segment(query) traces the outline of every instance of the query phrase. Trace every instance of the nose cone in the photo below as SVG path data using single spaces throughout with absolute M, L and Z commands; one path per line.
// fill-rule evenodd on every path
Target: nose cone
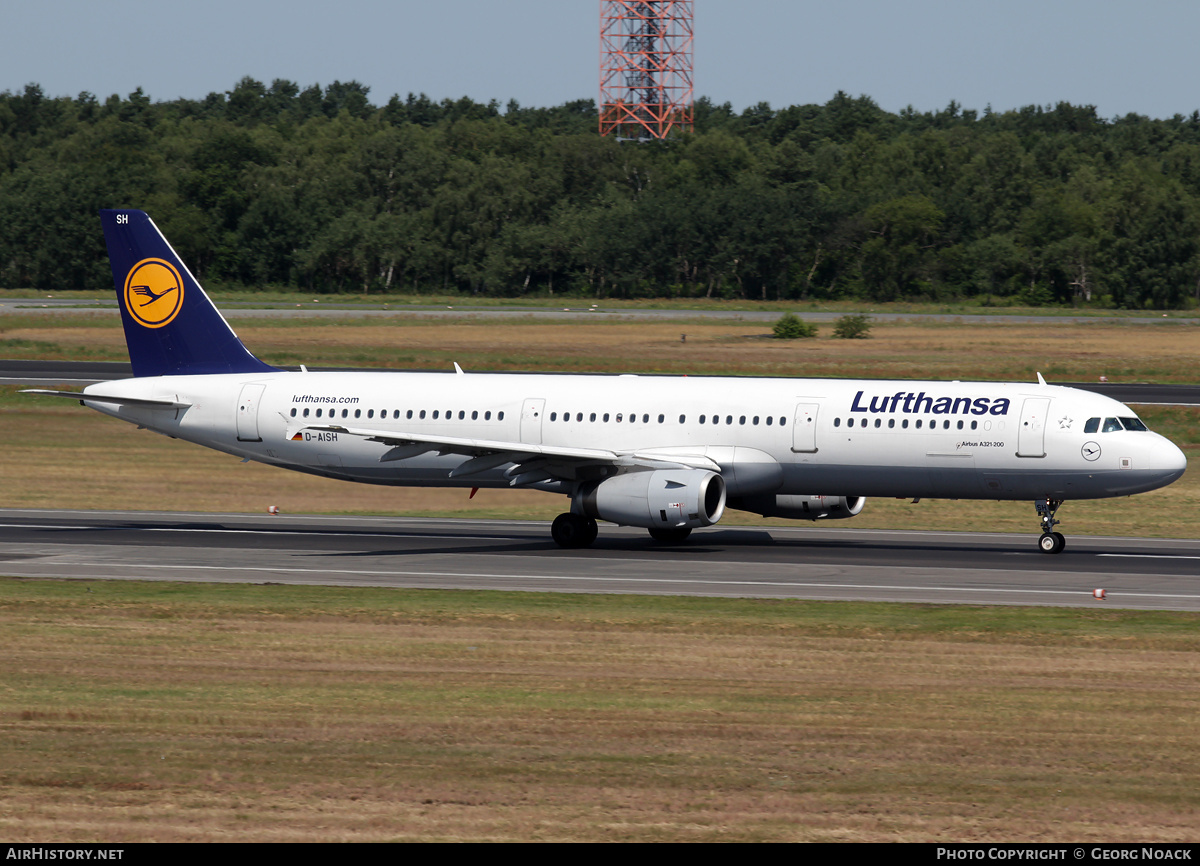
M 1153 449 L 1152 460 L 1153 466 L 1162 476 L 1162 482 L 1164 486 L 1173 482 L 1183 475 L 1187 467 L 1187 459 L 1183 451 L 1172 442 L 1164 437 L 1158 435 L 1158 441 Z

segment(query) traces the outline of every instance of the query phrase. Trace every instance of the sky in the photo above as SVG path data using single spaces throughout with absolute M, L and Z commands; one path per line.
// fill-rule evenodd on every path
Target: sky
M 371 102 L 384 105 L 391 95 L 423 92 L 435 99 L 516 100 L 523 106 L 551 106 L 598 95 L 600 0 L 270 0 L 37 0 L 0 0 L 0 91 L 18 92 L 36 82 L 52 97 L 90 91 L 100 99 L 142 88 L 155 102 L 230 90 L 243 75 L 268 83 L 280 77 L 305 86 L 354 79 L 370 87 Z M 953 99 L 965 108 L 1002 110 L 1061 101 L 1094 105 L 1105 119 L 1132 113 L 1162 118 L 1199 109 L 1200 2 L 1193 0 L 839 0 L 695 0 L 695 94 L 742 109 L 765 101 L 775 107 L 826 102 L 839 90 L 872 97 L 884 110 L 940 110 Z

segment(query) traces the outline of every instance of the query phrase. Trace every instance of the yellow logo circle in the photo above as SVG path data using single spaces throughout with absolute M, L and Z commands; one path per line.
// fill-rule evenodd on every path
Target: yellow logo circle
M 133 319 L 144 327 L 157 328 L 167 325 L 175 318 L 183 304 L 184 283 L 178 270 L 170 263 L 161 259 L 149 258 L 138 262 L 130 271 L 125 281 L 124 296 L 125 307 Z

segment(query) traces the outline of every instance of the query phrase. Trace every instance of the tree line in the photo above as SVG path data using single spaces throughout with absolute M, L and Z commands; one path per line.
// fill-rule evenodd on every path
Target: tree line
M 1200 300 L 1200 112 L 1168 119 L 1098 117 L 1094 107 L 1063 103 L 1002 112 L 965 110 L 955 102 L 938 112 L 884 112 L 869 97 L 839 93 L 823 105 L 734 109 L 699 99 L 694 133 L 666 143 L 623 143 L 598 136 L 595 101 L 581 100 L 550 108 L 397 95 L 378 106 L 356 81 L 309 87 L 243 78 L 232 90 L 197 100 L 153 101 L 139 89 L 126 97 L 49 97 L 36 85 L 0 94 L 0 286 L 44 290 L 102 287 L 111 280 L 95 211 L 106 206 L 148 210 L 201 281 L 226 286 L 289 288 L 311 292 L 389 292 L 777 299 L 937 300 L 971 298 L 986 304 L 1084 304 L 1131 308 L 1177 308 Z

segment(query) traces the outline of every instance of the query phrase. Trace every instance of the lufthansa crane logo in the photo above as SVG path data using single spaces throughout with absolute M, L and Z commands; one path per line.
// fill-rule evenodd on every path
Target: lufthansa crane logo
M 148 258 L 137 263 L 130 271 L 126 278 L 124 290 L 124 305 L 131 317 L 141 325 L 148 328 L 159 328 L 171 323 L 183 306 L 184 284 L 180 274 L 174 265 L 162 259 Z

